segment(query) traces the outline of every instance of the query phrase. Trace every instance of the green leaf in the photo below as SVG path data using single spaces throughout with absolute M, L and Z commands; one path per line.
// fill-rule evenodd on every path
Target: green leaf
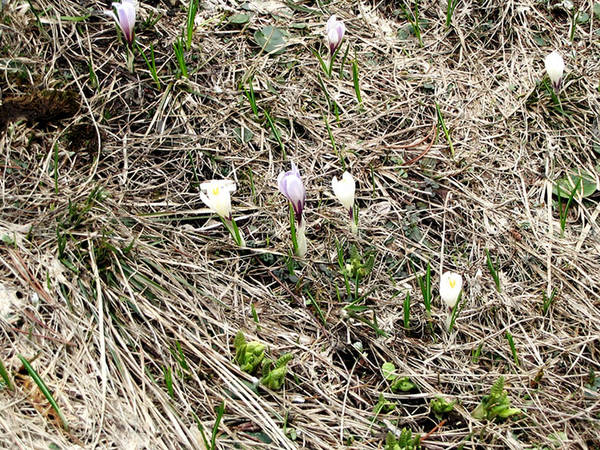
M 583 11 L 581 11 L 577 14 L 577 18 L 576 20 L 578 24 L 585 24 L 589 22 L 590 18 L 589 14 Z
M 229 17 L 228 22 L 232 24 L 243 24 L 248 23 L 251 17 L 251 15 L 241 13 L 243 14 L 235 14 Z
M 443 397 L 438 395 L 430 401 L 430 406 L 436 417 L 439 421 L 443 415 L 450 412 L 454 410 L 454 403 L 447 400 Z
M 558 196 L 560 191 L 560 196 L 565 199 L 569 197 L 572 191 L 578 183 L 580 183 L 576 193 L 577 198 L 585 198 L 594 194 L 597 189 L 596 182 L 594 176 L 581 169 L 572 169 L 568 175 L 556 181 L 553 186 L 553 194 Z
M 276 55 L 283 53 L 286 43 L 284 30 L 271 26 L 266 26 L 254 32 L 254 39 L 261 49 L 267 53 Z
M 401 391 L 406 392 L 410 391 L 416 388 L 416 384 L 411 381 L 408 377 L 398 377 L 393 382 L 390 387 L 393 392 Z
M 396 369 L 394 364 L 390 362 L 387 362 L 382 365 L 381 369 L 383 375 L 386 380 L 391 381 L 395 379 L 396 377 L 395 371 Z
M 594 16 L 596 19 L 600 19 L 600 2 L 595 2 L 593 8 L 593 12 Z
M 68 432 L 69 428 L 67 422 L 62 413 L 52 394 L 44 382 L 35 370 L 30 364 L 27 359 L 20 355 L 17 355 L 20 360 L 28 373 L 37 385 L 40 390 L 48 401 L 59 417 L 64 429 Z
M 394 402 L 387 401 L 383 395 L 384 394 L 380 394 L 378 400 L 378 401 L 374 408 L 374 412 L 375 416 L 379 415 L 380 413 L 385 414 L 386 414 L 394 410 L 396 406 L 396 403 Z
M 252 131 L 244 127 L 238 127 L 234 128 L 233 133 L 236 139 L 239 143 L 246 143 L 250 142 L 253 137 L 253 135 Z

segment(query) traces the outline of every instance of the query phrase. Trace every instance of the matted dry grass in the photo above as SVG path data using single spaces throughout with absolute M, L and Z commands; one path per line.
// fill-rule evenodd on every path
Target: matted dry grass
M 227 16 L 242 10 L 237 2 L 202 1 L 191 50 L 186 53 L 191 78 L 177 79 L 172 44 L 185 25 L 185 4 L 176 0 L 142 2 L 136 37 L 146 52 L 153 43 L 163 89 L 157 90 L 140 55 L 136 57 L 134 74 L 128 73 L 114 26 L 101 13 L 109 4 L 98 1 L 11 0 L 3 6 L 0 55 L 3 116 L 10 119 L 6 100 L 49 89 L 73 92 L 82 104 L 76 114 L 60 119 L 29 111 L 30 120 L 12 120 L 1 134 L 0 234 L 6 239 L 0 250 L 0 357 L 14 378 L 16 391 L 0 390 L 0 446 L 8 448 L 88 448 L 202 448 L 197 422 L 210 432 L 218 405 L 225 400 L 226 410 L 217 439 L 218 448 L 382 448 L 386 431 L 405 427 L 423 435 L 425 448 L 527 448 L 553 445 L 552 437 L 564 432 L 562 448 L 599 448 L 600 398 L 591 378 L 600 371 L 600 247 L 598 195 L 574 202 L 562 237 L 557 209 L 548 198 L 552 182 L 575 166 L 598 176 L 598 158 L 590 140 L 599 133 L 600 20 L 592 14 L 593 1 L 575 2 L 591 16 L 569 40 L 570 16 L 544 1 L 459 1 L 450 30 L 445 30 L 445 3 L 431 0 L 420 2 L 424 47 L 412 36 L 400 41 L 396 33 L 408 24 L 395 2 L 303 2 L 294 10 L 279 2 L 249 2 L 254 14 L 248 25 L 228 25 Z M 289 242 L 287 207 L 274 182 L 278 172 L 289 167 L 266 124 L 255 120 L 239 86 L 252 76 L 259 107 L 276 119 L 288 157 L 298 163 L 308 189 L 307 213 L 309 252 L 290 277 L 286 264 Z M 349 58 L 358 57 L 363 108 L 357 106 L 349 63 L 343 80 L 323 77 L 326 88 L 342 110 L 336 122 L 318 81 L 319 65 L 310 50 L 321 49 L 325 19 L 333 12 L 346 22 Z M 294 354 L 284 389 L 279 392 L 252 389 L 252 379 L 233 362 L 233 338 L 239 329 L 268 346 L 270 355 Z M 451 336 L 445 330 L 446 311 L 434 296 L 433 334 L 429 330 L 411 261 L 420 273 L 431 261 L 435 294 L 441 268 L 465 274 L 464 305 Z M 240 250 L 198 198 L 198 182 L 225 176 L 238 182 L 233 209 L 250 248 Z M 349 301 L 337 263 L 336 241 L 376 257 L 372 272 L 359 284 L 366 308 L 360 317 L 377 323 L 385 336 L 343 311 Z M 350 234 L 343 211 L 330 192 L 331 177 L 342 172 L 323 117 L 327 116 L 338 149 L 358 182 L 360 236 Z M 499 376 L 504 374 L 512 404 L 525 414 L 500 424 L 477 421 L 469 415 Z M 566 115 L 561 115 L 539 83 L 543 76 L 543 57 L 556 47 L 566 56 L 567 78 L 561 97 Z M 259 52 L 252 38 L 254 31 L 269 23 L 290 31 L 288 48 L 279 57 Z M 62 430 L 44 398 L 21 367 L 17 354 L 26 356 L 52 391 L 71 428 Z M 392 394 L 379 369 L 388 360 L 420 386 L 417 393 Z M 441 428 L 429 409 L 429 400 L 440 394 L 459 402 Z M 452 136 L 454 157 L 442 132 L 434 135 L 437 102 Z M 498 293 L 485 263 L 488 248 L 501 274 L 502 292 Z M 374 420 L 373 409 L 381 392 L 397 409 Z M 411 330 L 402 328 L 402 301 L 408 291 L 412 295 Z M 252 130 L 254 139 L 242 145 L 232 133 L 236 126 Z M 558 291 L 546 317 L 541 312 L 543 294 Z M 505 333 L 513 335 L 520 364 L 516 366 Z M 164 368 L 173 372 L 173 396 L 165 385 Z M 323 325 L 307 293 L 316 299 L 327 320 Z M 152 27 L 142 23 L 153 15 L 162 17 Z M 90 81 L 90 65 L 96 74 L 97 87 Z M 292 428 L 298 433 L 295 441 L 285 435 Z M 178 344 L 188 367 L 181 368 Z M 85 21 L 68 19 L 91 14 Z

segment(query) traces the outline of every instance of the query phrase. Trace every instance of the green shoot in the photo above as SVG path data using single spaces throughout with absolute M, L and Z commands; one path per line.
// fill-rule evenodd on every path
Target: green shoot
M 65 430 L 68 431 L 69 429 L 68 425 L 59 407 L 52 394 L 44 382 L 39 375 L 35 370 L 30 364 L 26 358 L 21 355 L 17 355 L 26 370 L 50 404 L 54 410 L 57 414 Z
M 254 115 L 257 120 L 259 120 L 258 109 L 254 92 L 253 85 L 253 76 L 251 76 L 248 81 L 248 87 L 247 91 L 243 84 L 242 85 L 242 89 L 245 95 L 249 102 Z
M 293 249 L 294 254 L 297 254 L 298 249 L 298 245 L 296 229 L 295 217 L 295 213 L 291 202 L 289 202 L 290 220 L 290 225 L 291 237 Z
M 557 190 L 558 196 L 558 202 L 560 222 L 561 232 L 561 236 L 563 236 L 566 227 L 566 223 L 568 212 L 574 197 L 581 183 L 582 179 L 581 176 L 575 185 L 573 189 L 570 193 L 566 204 L 563 210 L 562 205 L 562 199 L 561 195 L 562 191 L 560 185 Z
M 472 350 L 472 355 L 471 360 L 473 363 L 477 363 L 478 362 L 481 355 L 482 350 L 483 346 L 483 340 L 473 352 Z
M 216 409 L 216 417 L 215 422 L 212 429 L 211 440 L 209 444 L 204 431 L 204 428 L 199 420 L 195 414 L 196 421 L 204 443 L 204 447 L 208 450 L 216 450 L 216 439 L 218 431 L 219 426 L 225 411 L 225 402 L 223 401 Z
M 514 340 L 512 334 L 508 331 L 506 331 L 506 337 L 508 341 L 514 361 L 517 366 L 520 366 L 520 364 L 515 345 Z
M 486 262 L 489 270 L 494 280 L 496 286 L 497 292 L 501 293 L 501 289 L 499 275 L 491 259 L 490 253 L 489 253 L 488 249 L 485 249 L 486 257 Z
M 173 385 L 173 376 L 171 368 L 165 367 L 163 367 L 163 373 L 168 394 L 173 400 L 175 397 Z
M 504 378 L 502 375 L 494 384 L 491 388 L 489 395 L 484 396 L 481 402 L 471 414 L 476 419 L 481 420 L 485 419 L 491 421 L 498 419 L 504 419 L 517 414 L 522 414 L 519 409 L 510 407 L 510 400 L 507 391 L 504 390 Z
M 430 320 L 431 318 L 431 301 L 432 297 L 431 286 L 431 271 L 430 264 L 428 261 L 426 271 L 425 278 L 419 275 L 416 275 L 417 281 L 423 296 L 427 319 Z
M 183 350 L 179 341 L 176 341 L 175 345 L 175 349 L 171 349 L 171 353 L 172 355 L 176 360 L 180 366 L 184 371 L 189 371 L 190 369 L 184 354 Z
M 334 113 L 336 117 L 336 119 L 339 123 L 339 108 L 336 102 L 332 99 L 327 90 L 320 74 L 318 74 L 317 77 L 320 85 L 325 95 L 329 111 L 333 110 Z
M 552 294 L 548 297 L 545 291 L 543 294 L 543 300 L 542 311 L 543 315 L 547 315 L 546 314 L 554 300 L 557 293 L 557 288 L 554 288 L 551 293 Z
M 190 0 L 187 17 L 186 24 L 185 36 L 186 40 L 186 50 L 190 50 L 193 35 L 195 19 L 198 8 L 198 0 Z
M 345 65 L 349 51 L 350 47 L 348 44 L 346 47 L 346 52 L 345 50 L 344 56 L 340 65 L 339 74 L 339 78 L 342 79 L 344 78 L 344 71 Z
M 403 312 L 404 328 L 407 330 L 411 329 L 410 328 L 410 292 L 407 292 L 403 305 Z
M 194 179 L 197 187 L 201 184 L 196 169 L 196 165 L 195 161 L 194 156 L 191 151 L 192 150 L 188 150 L 188 158 L 190 162 L 190 165 L 192 169 Z
M 543 86 L 546 91 L 550 96 L 554 104 L 558 106 L 558 111 L 563 116 L 567 115 L 563 109 L 562 104 L 562 103 L 559 96 L 555 91 L 552 85 L 552 83 L 549 83 L 547 78 L 544 78 L 542 82 Z
M 161 90 L 161 84 L 158 75 L 156 66 L 154 49 L 152 42 L 150 45 L 150 60 L 136 42 L 136 44 L 138 51 L 142 56 L 145 61 L 152 78 L 157 86 L 158 90 Z
M 308 290 L 305 292 L 310 300 L 310 304 L 314 307 L 322 322 L 325 326 L 327 324 L 326 319 L 319 305 L 315 299 L 309 291 Z
M 446 26 L 447 30 L 450 26 L 453 14 L 459 0 L 447 0 L 446 24 Z
M 259 320 L 257 312 L 253 303 L 251 305 L 251 311 L 253 319 L 256 324 L 259 324 Z
M 353 78 L 354 88 L 359 106 L 363 107 L 362 106 L 362 101 L 359 83 L 358 64 L 356 58 L 352 63 Z
M 188 74 L 184 56 L 184 44 L 181 39 L 182 38 L 177 38 L 173 44 L 173 46 L 178 65 L 179 69 L 179 74 L 181 77 L 188 78 Z
M 452 310 L 450 322 L 448 330 L 448 333 L 451 333 L 457 317 L 458 316 L 459 306 L 460 303 L 462 298 L 462 290 L 459 294 L 457 301 Z
M 272 131 L 274 136 L 280 147 L 282 154 L 283 160 L 287 159 L 285 148 L 283 143 L 281 139 L 281 135 L 269 113 L 265 109 L 264 114 Z
M 449 131 L 445 123 L 445 121 L 439 106 L 437 102 L 436 103 L 436 110 L 438 118 L 438 122 L 441 127 L 447 141 L 453 158 L 455 154 L 454 151 L 453 143 L 450 136 Z
M 313 54 L 315 55 L 319 62 L 322 69 L 326 74 L 328 73 L 328 69 L 326 64 L 318 52 L 313 50 Z
M 573 42 L 576 29 L 577 22 L 579 17 L 579 11 L 577 7 L 573 5 L 572 11 L 573 9 L 572 17 L 571 15 L 571 20 L 569 36 L 570 41 Z
M 241 235 L 238 227 L 236 222 L 232 219 L 226 219 L 220 216 L 219 217 L 227 229 L 238 246 L 244 246 L 245 243 Z
M 346 266 L 343 247 L 336 239 L 336 244 L 338 259 L 338 264 L 341 272 L 344 277 L 345 284 L 347 295 L 350 299 L 351 295 L 351 288 L 349 280 L 349 274 Z
M 331 129 L 327 119 L 324 115 L 323 117 L 324 121 L 327 129 L 328 135 L 332 145 L 334 152 L 338 157 L 340 160 L 341 165 L 343 170 L 346 170 L 346 165 L 344 159 L 341 154 L 341 153 L 338 152 L 334 136 Z
M 423 43 L 421 33 L 419 18 L 419 4 L 418 0 L 414 0 L 414 11 L 403 7 L 406 18 L 410 23 L 418 40 L 421 47 L 423 47 Z
M 87 64 L 88 66 L 90 84 L 92 88 L 93 89 L 97 89 L 99 85 L 98 83 L 98 79 L 93 66 L 92 60 L 90 59 Z
M 7 388 L 12 391 L 14 388 L 11 382 L 10 376 L 9 375 L 1 359 L 0 362 L 0 376 L 2 379 Z

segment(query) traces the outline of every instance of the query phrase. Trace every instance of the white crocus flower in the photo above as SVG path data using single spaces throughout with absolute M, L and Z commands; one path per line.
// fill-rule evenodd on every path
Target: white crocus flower
M 200 185 L 201 194 L 200 192 L 201 200 L 214 212 L 224 219 L 231 220 L 232 216 L 231 197 L 231 193 L 236 190 L 235 182 L 228 180 L 214 180 L 212 181 L 205 182 Z
M 332 183 L 332 188 L 334 193 L 337 198 L 347 210 L 352 211 L 353 206 L 354 202 L 355 192 L 355 181 L 351 174 L 347 171 L 343 173 L 341 181 L 334 177 L 333 176 Z
M 356 234 L 358 229 L 357 225 L 357 221 L 354 215 L 355 185 L 355 181 L 352 175 L 347 171 L 343 173 L 341 181 L 334 177 L 332 180 L 332 188 L 335 196 L 346 209 L 349 217 L 351 221 L 351 225 L 353 233 Z
M 553 85 L 555 91 L 557 92 L 560 88 L 562 81 L 563 74 L 565 66 L 564 61 L 562 57 L 558 51 L 554 51 L 545 57 L 545 69 Z
M 451 309 L 455 306 L 460 294 L 462 289 L 463 281 L 461 275 L 453 272 L 446 272 L 442 274 L 440 281 L 440 287 L 439 291 L 441 299 L 445 302 L 447 306 Z

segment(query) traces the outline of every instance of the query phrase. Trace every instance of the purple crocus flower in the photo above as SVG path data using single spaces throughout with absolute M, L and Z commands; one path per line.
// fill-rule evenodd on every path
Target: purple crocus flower
M 282 171 L 278 177 L 278 186 L 280 191 L 292 204 L 295 214 L 295 218 L 298 226 L 302 226 L 302 216 L 306 198 L 306 191 L 300 176 L 300 172 L 294 163 L 292 162 L 291 170 L 286 172 Z
M 112 7 L 114 10 L 108 10 L 104 12 L 112 17 L 117 23 L 121 29 L 128 44 L 131 45 L 134 39 L 134 30 L 136 15 L 137 4 L 136 0 L 122 0 L 122 3 L 112 3 Z
M 328 20 L 326 26 L 326 37 L 331 54 L 333 55 L 337 49 L 341 44 L 345 31 L 345 26 L 343 22 L 338 20 L 334 14 Z

